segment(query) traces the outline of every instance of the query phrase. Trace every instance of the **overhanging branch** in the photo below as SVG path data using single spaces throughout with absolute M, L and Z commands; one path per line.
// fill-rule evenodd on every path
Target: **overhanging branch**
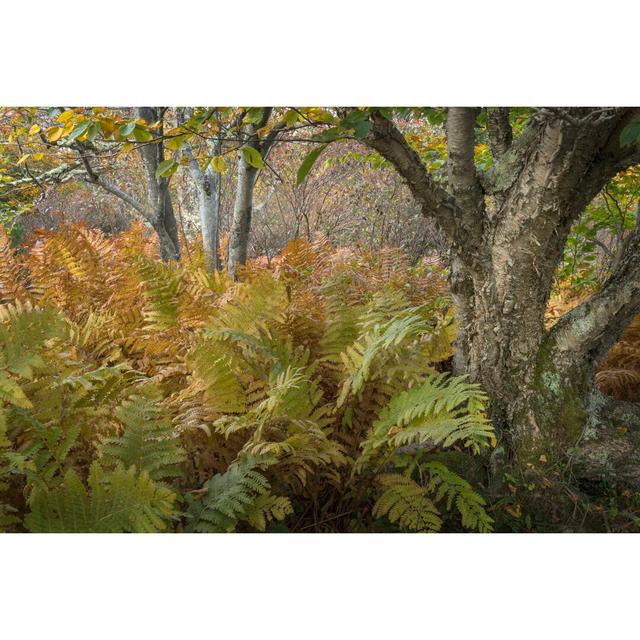
M 433 217 L 450 241 L 454 244 L 460 242 L 458 224 L 457 220 L 460 211 L 453 197 L 437 184 L 429 174 L 416 151 L 411 148 L 398 128 L 389 120 L 377 113 L 371 115 L 372 127 L 364 142 L 379 153 L 394 166 L 408 186 L 416 200 L 420 205 L 425 216 Z
M 627 240 L 625 252 L 616 269 L 605 283 L 601 291 L 565 315 L 552 329 L 549 335 L 557 355 L 563 356 L 574 361 L 582 359 L 596 361 L 603 357 L 622 334 L 625 328 L 640 311 L 640 225 L 636 224 L 635 228 Z

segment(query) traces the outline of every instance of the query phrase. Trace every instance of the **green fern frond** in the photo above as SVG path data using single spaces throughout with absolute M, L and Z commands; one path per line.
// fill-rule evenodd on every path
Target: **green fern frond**
M 180 271 L 174 266 L 159 262 L 143 256 L 137 256 L 136 263 L 140 276 L 146 287 L 146 301 L 143 313 L 147 329 L 161 331 L 177 326 L 179 322 L 179 302 L 178 293 L 180 285 Z
M 450 447 L 459 442 L 477 454 L 483 447 L 496 444 L 494 431 L 484 412 L 486 397 L 478 385 L 467 383 L 464 377 L 451 377 L 447 373 L 430 375 L 422 384 L 401 393 L 393 398 L 381 413 L 379 418 L 373 425 L 371 434 L 363 444 L 363 452 L 355 467 L 359 470 L 377 453 L 388 449 L 393 450 L 411 444 Z
M 374 517 L 379 518 L 386 516 L 391 523 L 397 523 L 400 528 L 420 532 L 438 532 L 443 524 L 439 511 L 429 496 L 429 491 L 411 479 L 399 474 L 385 474 L 379 477 L 379 481 L 384 490 L 374 505 L 372 513 Z
M 146 472 L 153 481 L 160 481 L 181 475 L 179 466 L 185 459 L 185 453 L 179 443 L 178 437 L 169 420 L 165 415 L 156 398 L 134 395 L 120 404 L 115 411 L 115 416 L 124 428 L 121 436 L 109 438 L 104 444 L 102 450 L 106 461 L 115 461 L 121 463 L 127 468 L 134 466 L 142 472 Z
M 34 370 L 44 367 L 44 361 L 41 354 L 48 340 L 65 335 L 65 326 L 60 316 L 51 309 L 43 309 L 35 307 L 28 303 L 15 302 L 15 304 L 0 306 L 0 369 L 4 368 L 10 372 L 27 379 L 33 379 Z
M 270 483 L 263 474 L 258 471 L 259 465 L 255 459 L 248 458 L 230 466 L 226 473 L 214 475 L 204 486 L 206 493 L 200 500 L 188 496 L 189 508 L 188 513 L 191 520 L 186 530 L 196 532 L 230 532 L 235 530 L 239 522 L 246 522 L 259 529 L 271 519 L 282 519 L 292 511 L 288 498 L 277 498 L 270 495 Z
M 420 467 L 429 474 L 430 479 L 427 485 L 427 490 L 436 494 L 433 500 L 437 503 L 446 498 L 446 507 L 449 512 L 454 505 L 460 515 L 463 527 L 485 533 L 493 531 L 493 520 L 487 513 L 485 509 L 486 502 L 471 486 L 468 482 L 439 462 L 428 462 Z
M 60 485 L 52 489 L 36 486 L 30 500 L 31 512 L 25 517 L 25 525 L 30 531 L 38 533 L 61 532 L 93 532 L 98 533 L 121 532 L 155 532 L 164 530 L 175 513 L 174 505 L 175 495 L 172 491 L 153 482 L 146 472 L 138 474 L 134 466 L 127 470 L 120 466 L 106 474 L 98 464 L 94 463 L 91 468 L 88 491 L 75 471 L 69 469 Z
M 237 371 L 241 368 L 241 362 L 231 349 L 225 348 L 224 344 L 213 338 L 203 336 L 196 341 L 185 359 L 191 373 L 191 384 L 187 392 L 191 395 L 202 393 L 205 402 L 215 411 L 222 413 L 241 413 L 246 409 L 247 399 Z
M 383 325 L 376 325 L 366 333 L 352 346 L 346 349 L 342 356 L 347 374 L 336 406 L 341 406 L 349 395 L 354 395 L 361 391 L 365 384 L 374 373 L 380 375 L 384 371 L 383 364 L 385 359 L 397 354 L 401 349 L 414 341 L 421 335 L 429 331 L 432 325 L 420 314 L 410 310 Z M 377 368 L 373 372 L 374 362 Z

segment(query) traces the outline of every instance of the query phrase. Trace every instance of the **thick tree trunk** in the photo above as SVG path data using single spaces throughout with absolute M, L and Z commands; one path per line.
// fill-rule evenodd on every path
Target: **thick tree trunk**
M 603 431 L 594 428 L 605 405 L 593 390 L 594 367 L 640 308 L 640 227 L 636 229 L 626 248 L 625 258 L 596 296 L 570 313 L 549 332 L 543 325 L 554 276 L 572 225 L 584 208 L 617 172 L 640 160 L 639 149 L 619 147 L 620 132 L 634 115 L 630 110 L 582 109 L 542 112 L 514 142 L 508 127 L 508 111 L 490 111 L 489 130 L 495 163 L 490 172 L 480 175 L 474 164 L 475 109 L 451 108 L 448 114 L 448 193 L 430 177 L 417 153 L 411 149 L 398 129 L 381 115 L 375 115 L 367 143 L 392 163 L 407 183 L 425 213 L 435 219 L 450 241 L 451 285 L 459 328 L 454 364 L 457 373 L 469 375 L 471 380 L 480 383 L 490 398 L 490 415 L 508 453 L 522 461 L 557 458 L 592 437 L 603 438 Z

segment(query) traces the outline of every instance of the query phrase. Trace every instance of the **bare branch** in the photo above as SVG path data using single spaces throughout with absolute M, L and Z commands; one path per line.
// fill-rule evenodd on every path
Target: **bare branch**
M 509 114 L 510 108 L 506 107 L 491 107 L 487 109 L 487 120 L 489 139 L 489 143 L 493 158 L 495 162 L 499 161 L 502 157 L 510 148 L 513 140 L 513 132 L 509 120 Z
M 377 113 L 371 115 L 372 127 L 368 135 L 364 141 L 392 164 L 407 184 L 416 200 L 420 204 L 424 215 L 433 217 L 452 243 L 458 242 L 458 227 L 457 218 L 460 212 L 453 197 L 437 184 L 429 174 L 416 151 L 411 148 L 401 132 L 393 123 Z
M 91 164 L 85 149 L 80 143 L 76 143 L 75 148 L 80 157 L 85 169 L 87 177 L 87 181 L 101 187 L 106 191 L 118 197 L 128 204 L 147 219 L 149 219 L 149 213 L 143 205 L 129 194 L 104 178 L 95 171 Z
M 605 356 L 610 348 L 619 338 L 628 324 L 640 311 L 640 225 L 636 225 L 626 242 L 624 254 L 617 267 L 599 292 L 564 316 L 550 332 L 550 337 L 557 353 L 573 360 L 580 359 L 588 359 L 597 360 Z M 640 216 L 640 203 L 638 210 Z

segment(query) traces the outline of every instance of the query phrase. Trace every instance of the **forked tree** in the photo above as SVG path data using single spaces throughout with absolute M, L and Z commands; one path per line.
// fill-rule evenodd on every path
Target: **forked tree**
M 633 421 L 634 406 L 615 406 L 594 390 L 594 369 L 634 316 L 640 312 L 640 225 L 636 225 L 629 237 L 621 260 L 598 292 L 562 318 L 551 330 L 545 330 L 545 311 L 570 229 L 590 202 L 616 174 L 640 161 L 640 144 L 621 144 L 621 135 L 640 115 L 638 108 L 572 108 L 535 110 L 524 130 L 514 137 L 507 108 L 487 109 L 487 123 L 493 166 L 483 171 L 474 162 L 478 108 L 448 108 L 447 121 L 447 186 L 434 180 L 387 110 L 371 110 L 365 142 L 390 162 L 406 182 L 425 216 L 433 218 L 448 238 L 451 263 L 451 286 L 460 330 L 455 352 L 455 369 L 481 384 L 491 399 L 491 417 L 509 450 L 524 460 L 564 451 L 597 435 L 606 446 L 594 457 L 607 464 L 606 454 L 617 455 L 619 469 L 627 468 L 640 451 L 625 429 L 600 430 L 614 411 L 628 427 Z

